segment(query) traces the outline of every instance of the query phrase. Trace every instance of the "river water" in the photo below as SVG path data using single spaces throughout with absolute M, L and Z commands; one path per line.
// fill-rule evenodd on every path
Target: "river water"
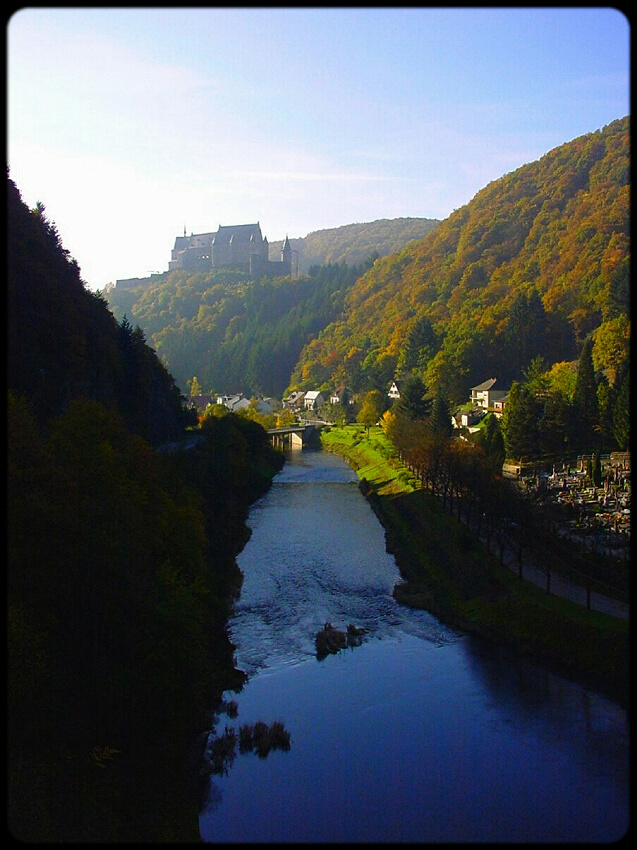
M 252 507 L 249 522 L 253 535 L 237 560 L 245 579 L 229 628 L 238 667 L 250 677 L 240 693 L 225 694 L 239 705 L 236 718 L 220 716 L 218 727 L 281 721 L 290 734 L 290 751 L 272 750 L 265 759 L 251 752 L 238 755 L 225 776 L 213 775 L 199 820 L 203 842 L 611 842 L 623 837 L 629 825 L 629 726 L 627 712 L 610 700 L 501 649 L 494 648 L 441 624 L 433 615 L 395 604 L 391 590 L 401 578 L 393 557 L 386 552 L 383 529 L 357 486 L 356 474 L 341 459 L 327 452 L 306 450 L 291 452 L 268 493 Z M 326 620 L 343 629 L 350 623 L 367 630 L 362 644 L 318 661 L 314 639 Z

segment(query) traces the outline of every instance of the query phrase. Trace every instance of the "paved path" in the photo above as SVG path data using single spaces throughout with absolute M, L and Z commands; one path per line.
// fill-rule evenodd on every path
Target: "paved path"
M 587 593 L 586 588 L 570 581 L 553 571 L 550 580 L 550 593 L 570 600 L 583 606 L 587 606 Z M 594 591 L 590 592 L 590 609 L 596 611 L 608 614 L 615 617 L 628 620 L 630 616 L 630 605 Z M 524 560 L 522 571 L 522 578 L 542 588 L 546 589 L 546 572 Z M 518 565 L 517 560 L 510 549 L 505 548 L 503 564 L 518 575 Z M 486 544 L 486 538 L 482 537 L 480 541 Z
M 570 600 L 585 607 L 587 603 L 587 595 L 586 588 L 573 583 L 556 573 L 551 573 L 550 584 L 550 593 Z M 630 609 L 629 604 L 620 601 L 591 590 L 590 599 L 590 609 L 624 619 L 629 619 Z M 524 562 L 522 572 L 523 579 L 543 588 L 546 588 L 546 573 L 537 568 Z M 504 564 L 517 574 L 518 570 L 517 562 L 512 558 L 505 557 Z

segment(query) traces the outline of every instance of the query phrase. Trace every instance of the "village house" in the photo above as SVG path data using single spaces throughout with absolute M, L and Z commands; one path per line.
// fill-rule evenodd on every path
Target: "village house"
M 263 415 L 267 415 L 272 413 L 276 410 L 280 409 L 281 405 L 276 399 L 269 397 L 265 398 L 259 398 L 255 400 L 255 407 L 258 413 Z
M 317 410 L 325 404 L 322 394 L 318 391 L 309 391 L 304 394 L 303 405 L 305 409 Z
M 237 412 L 242 409 L 248 408 L 250 404 L 249 400 L 244 397 L 242 393 L 231 395 L 222 395 L 217 397 L 216 402 L 218 404 L 226 406 L 231 412 Z
M 330 404 L 352 404 L 354 403 L 352 391 L 348 387 L 342 386 L 333 391 L 333 392 L 330 396 Z
M 299 410 L 303 407 L 303 402 L 305 395 L 305 393 L 301 391 L 294 391 L 283 400 L 283 407 L 290 409 L 294 411 Z
M 508 394 L 510 390 L 498 390 L 494 389 L 497 379 L 493 378 L 471 388 L 471 401 L 474 406 L 487 410 L 495 408 L 495 401 L 501 402 Z M 504 408 L 502 404 L 500 411 Z
M 500 398 L 493 400 L 493 408 L 492 412 L 500 418 L 502 418 L 505 407 L 509 397 L 509 392 L 506 392 L 506 394 Z
M 209 405 L 213 403 L 213 399 L 211 395 L 203 394 L 199 394 L 190 397 L 190 405 L 195 407 L 198 410 L 203 411 Z
M 470 429 L 477 425 L 484 417 L 487 412 L 483 409 L 474 409 L 473 410 L 461 413 L 459 419 L 459 425 Z M 458 422 L 455 418 L 453 422 Z

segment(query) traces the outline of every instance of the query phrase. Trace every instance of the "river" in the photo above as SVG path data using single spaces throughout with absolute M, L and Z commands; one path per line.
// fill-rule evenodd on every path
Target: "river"
M 248 520 L 253 534 L 237 560 L 245 578 L 229 627 L 238 665 L 249 677 L 241 692 L 224 695 L 238 704 L 237 718 L 220 715 L 217 728 L 281 721 L 290 734 L 290 751 L 273 750 L 264 759 L 251 752 L 238 755 L 225 775 L 212 775 L 200 817 L 200 832 L 203 842 L 610 842 L 623 837 L 629 825 L 629 722 L 626 710 L 604 697 L 521 658 L 442 625 L 432 614 L 396 605 L 391 592 L 400 577 L 394 558 L 385 551 L 384 532 L 346 463 L 330 453 L 306 450 L 286 454 L 286 463 L 267 494 L 253 506 Z M 314 640 L 325 620 L 342 629 L 351 623 L 366 630 L 362 644 L 318 660 Z

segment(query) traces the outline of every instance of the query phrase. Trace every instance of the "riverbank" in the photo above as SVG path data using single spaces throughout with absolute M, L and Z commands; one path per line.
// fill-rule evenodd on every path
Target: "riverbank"
M 363 491 L 385 529 L 387 549 L 394 555 L 404 581 L 395 587 L 394 596 L 399 603 L 428 610 L 445 623 L 499 644 L 509 646 L 609 695 L 623 705 L 628 705 L 629 631 L 627 622 L 562 599 L 520 579 L 499 563 L 475 537 L 428 492 L 419 488 L 418 483 L 396 457 L 380 428 L 366 430 L 356 426 L 325 429 L 321 435 L 322 446 L 344 458 L 357 473 Z

